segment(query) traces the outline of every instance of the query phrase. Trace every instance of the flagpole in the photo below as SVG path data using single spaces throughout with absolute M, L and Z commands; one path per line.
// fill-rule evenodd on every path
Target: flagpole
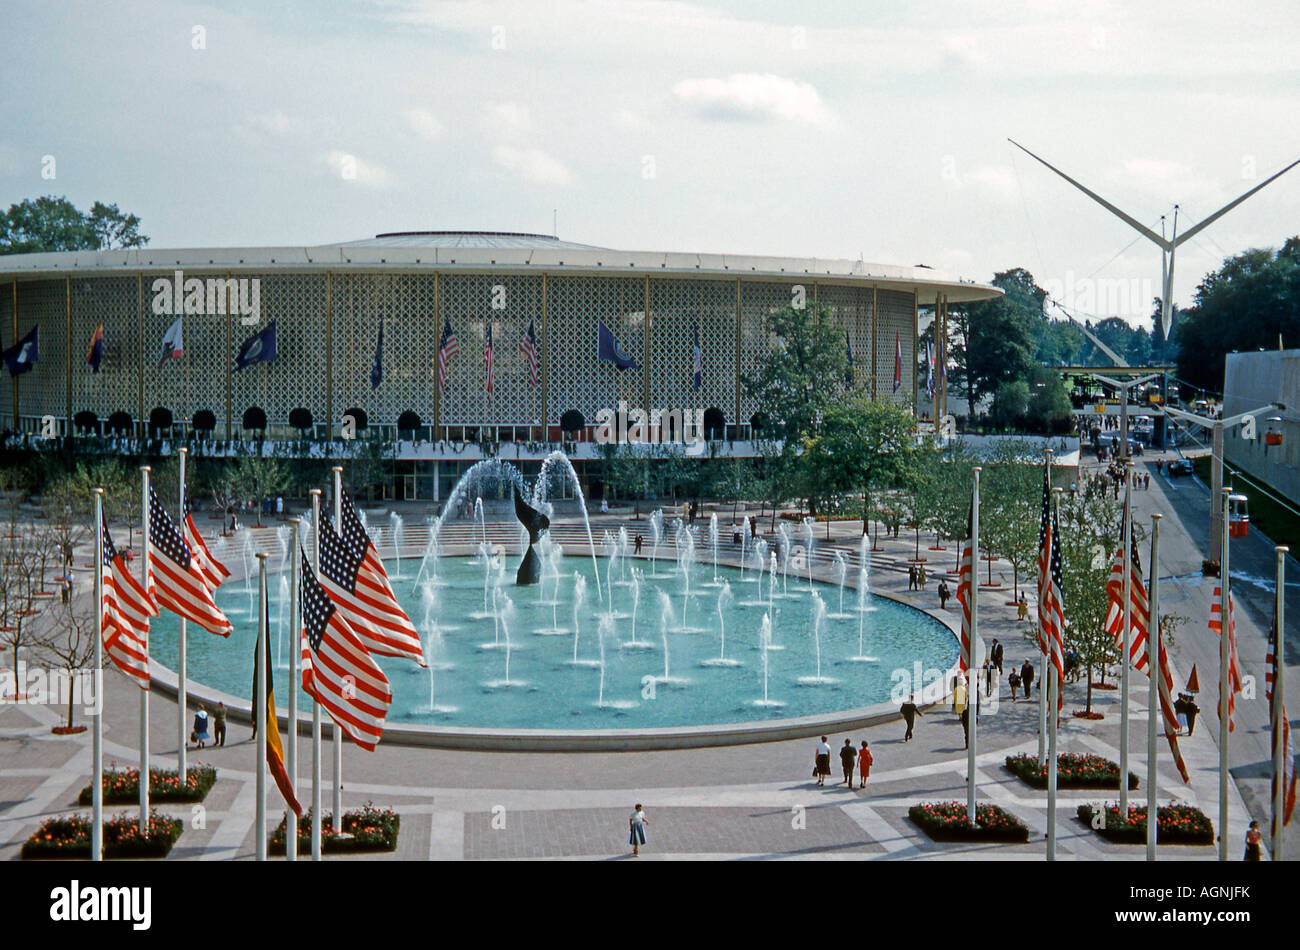
M 1047 850 L 1046 857 L 1048 861 L 1056 861 L 1057 790 L 1058 774 L 1057 739 L 1059 720 L 1059 713 L 1057 709 L 1057 699 L 1061 684 L 1058 679 L 1058 673 L 1055 663 L 1045 663 L 1048 679 L 1048 695 L 1044 710 L 1050 705 L 1049 726 L 1047 809 Z M 1064 490 L 1060 488 L 1053 488 L 1053 527 L 1055 527 L 1059 493 Z M 1057 544 L 1057 539 L 1053 536 L 1052 542 Z M 1121 784 L 1126 784 L 1122 775 Z
M 1273 650 L 1273 701 L 1271 710 L 1273 749 L 1273 771 L 1274 777 L 1271 856 L 1272 861 L 1282 860 L 1286 786 L 1288 748 L 1284 740 L 1284 684 L 1285 672 L 1284 641 L 1284 625 L 1285 559 L 1290 547 L 1280 544 L 1276 548 L 1275 628 Z
M 93 667 L 96 680 L 96 703 L 93 718 L 92 747 L 92 810 L 91 861 L 102 861 L 102 839 L 103 809 L 102 805 L 103 765 L 102 748 L 104 687 L 102 646 L 103 634 L 103 556 L 104 544 L 103 521 L 103 487 L 92 488 L 95 516 L 95 557 L 96 571 L 94 577 L 95 617 L 95 634 Z
M 976 798 L 976 756 L 979 688 L 977 655 L 980 642 L 978 631 L 978 580 L 977 575 L 979 556 L 979 508 L 981 467 L 973 467 L 973 486 L 971 524 L 972 567 L 970 590 L 970 635 L 969 654 L 970 666 L 967 685 L 968 748 L 967 753 L 968 783 L 967 796 L 967 814 L 970 825 L 975 828 L 977 811 Z M 972 693 L 976 701 L 972 703 Z
M 140 756 L 139 791 L 139 833 L 144 838 L 148 838 L 150 766 L 149 729 L 149 699 L 150 689 L 148 685 L 140 693 Z M 142 516 L 142 541 L 141 578 L 144 589 L 149 592 L 150 537 L 149 522 L 149 475 L 151 470 L 149 466 L 141 466 L 142 488 L 141 512 Z
M 288 714 L 289 727 L 288 732 L 287 767 L 291 789 L 296 799 L 298 779 L 297 761 L 299 664 L 301 640 L 298 591 L 299 536 L 301 520 L 293 517 L 290 521 L 291 540 L 289 563 L 287 567 L 289 574 L 290 622 L 293 645 L 290 650 L 289 669 Z M 289 808 L 286 819 L 286 859 L 294 862 L 297 858 L 298 832 L 298 815 Z
M 1121 652 L 1120 738 L 1119 749 L 1120 760 L 1119 807 L 1122 814 L 1127 821 L 1130 803 L 1127 777 L 1129 773 L 1129 714 L 1130 676 L 1132 569 L 1131 547 L 1132 541 L 1132 511 L 1131 502 L 1132 460 L 1125 460 L 1125 489 L 1123 511 L 1123 535 L 1122 539 L 1123 561 L 1123 626 Z
M 342 805 L 342 731 L 336 721 L 333 725 L 333 774 L 334 778 L 333 799 L 333 828 L 335 832 L 341 832 Z M 342 510 L 341 499 L 342 466 L 333 466 L 334 504 L 334 527 L 341 537 L 342 533 L 341 514 Z M 317 565 L 319 571 L 319 549 Z
M 1042 592 L 1044 583 L 1050 583 L 1045 576 L 1039 575 L 1039 612 L 1038 635 L 1040 650 L 1039 699 L 1038 718 L 1037 759 L 1040 770 L 1045 764 L 1047 751 L 1045 747 L 1047 726 L 1045 688 L 1047 684 L 1048 652 L 1049 646 L 1047 642 L 1046 633 L 1042 628 Z M 1050 486 L 1052 450 L 1048 449 L 1044 452 L 1048 483 Z
M 268 730 L 271 726 L 267 700 L 267 682 L 269 671 L 266 664 L 267 652 L 267 603 L 266 552 L 257 552 L 258 566 L 258 612 L 255 667 L 257 684 L 255 694 L 257 709 L 255 720 L 258 724 L 256 747 L 256 804 L 254 830 L 255 838 L 255 860 L 264 862 L 267 857 L 266 824 L 266 759 Z
M 311 852 L 313 861 L 320 861 L 322 857 L 321 830 L 322 787 L 322 720 L 320 703 L 313 697 L 312 706 L 312 793 Z M 312 507 L 312 526 L 315 545 L 314 572 L 319 576 L 320 534 L 319 535 L 321 489 L 311 489 L 309 493 Z
M 1220 738 L 1219 751 L 1219 861 L 1228 861 L 1228 784 L 1230 723 L 1229 702 L 1230 695 L 1229 672 L 1230 661 L 1229 650 L 1229 638 L 1231 634 L 1231 616 L 1229 557 L 1229 491 L 1225 488 L 1222 493 L 1221 546 L 1220 655 L 1219 686 L 1220 690 L 1219 713 Z
M 182 784 L 187 781 L 187 622 L 182 616 L 179 621 L 178 656 L 177 664 L 178 678 L 178 775 Z M 188 449 L 182 446 L 178 449 L 179 461 L 179 501 L 180 527 L 183 535 L 186 515 L 185 502 L 186 468 Z
M 1149 617 L 1147 629 L 1148 718 L 1147 739 L 1147 861 L 1156 861 L 1158 817 L 1157 795 L 1158 781 L 1157 748 L 1157 720 L 1162 718 L 1158 692 L 1158 677 L 1164 674 L 1160 658 L 1161 652 L 1158 588 L 1159 582 L 1158 551 L 1161 514 L 1155 512 L 1152 516 L 1152 530 L 1150 564 L 1151 578 L 1148 593 Z M 1127 770 L 1121 768 L 1121 787 L 1127 786 Z

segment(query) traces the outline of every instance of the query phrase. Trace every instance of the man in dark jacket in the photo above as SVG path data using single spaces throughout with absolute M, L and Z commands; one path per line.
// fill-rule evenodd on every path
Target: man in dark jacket
M 910 741 L 913 737 L 914 720 L 916 716 L 923 715 L 914 702 L 915 697 L 912 696 L 901 706 L 900 711 L 906 723 L 906 730 L 904 741 Z
M 990 657 L 993 664 L 997 669 L 1000 676 L 1003 671 L 1004 648 L 996 637 L 992 641 Z
M 857 754 L 852 745 L 850 739 L 845 739 L 844 744 L 840 751 L 840 756 L 846 784 L 852 789 L 853 769 L 857 759 Z
M 1021 680 L 1024 687 L 1026 699 L 1031 698 L 1032 695 L 1031 690 L 1035 674 L 1035 670 L 1033 665 L 1029 659 L 1026 659 L 1021 669 Z
M 1188 734 L 1189 738 L 1193 734 L 1196 717 L 1200 711 L 1198 706 L 1195 703 L 1191 695 L 1187 695 L 1185 699 L 1185 708 L 1188 727 Z

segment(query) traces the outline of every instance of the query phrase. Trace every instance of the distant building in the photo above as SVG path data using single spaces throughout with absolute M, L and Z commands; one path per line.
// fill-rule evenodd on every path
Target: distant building
M 1300 349 L 1227 354 L 1223 416 L 1228 417 L 1271 403 L 1281 403 L 1286 409 L 1261 412 L 1257 418 L 1254 439 L 1242 438 L 1248 428 L 1238 425 L 1225 432 L 1224 452 L 1228 464 L 1269 485 L 1292 501 L 1300 501 Z M 1280 417 L 1281 422 L 1272 425 L 1283 436 L 1281 445 L 1268 445 L 1269 416 Z

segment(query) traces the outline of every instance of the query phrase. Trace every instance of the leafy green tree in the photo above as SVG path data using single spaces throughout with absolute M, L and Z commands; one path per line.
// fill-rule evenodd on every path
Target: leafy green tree
M 117 206 L 96 202 L 89 213 L 83 213 L 64 197 L 45 196 L 11 205 L 0 217 L 0 254 L 93 250 L 144 246 L 149 239 L 139 233 L 140 222 L 138 216 L 122 213 Z

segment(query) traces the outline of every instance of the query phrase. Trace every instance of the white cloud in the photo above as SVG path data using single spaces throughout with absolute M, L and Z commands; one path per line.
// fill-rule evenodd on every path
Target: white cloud
M 486 109 L 484 120 L 486 126 L 499 138 L 516 138 L 530 133 L 533 127 L 528 108 L 518 102 L 508 101 L 489 104 Z
M 533 183 L 544 185 L 566 185 L 572 182 L 572 175 L 559 161 L 540 149 L 536 148 L 525 148 L 519 149 L 506 146 L 499 146 L 493 149 L 493 160 L 500 166 Z
M 811 84 L 771 74 L 736 73 L 725 79 L 707 78 L 681 80 L 672 89 L 677 98 L 703 115 L 717 118 L 762 120 L 775 119 L 821 125 L 830 123 L 833 116 Z
M 352 154 L 337 150 L 332 150 L 323 157 L 326 163 L 333 173 L 345 181 L 355 181 L 376 188 L 385 188 L 393 183 L 393 176 L 383 167 L 366 161 Z
M 430 141 L 439 137 L 443 130 L 443 125 L 437 118 L 426 110 L 418 109 L 411 109 L 404 114 L 410 128 L 420 137 Z

